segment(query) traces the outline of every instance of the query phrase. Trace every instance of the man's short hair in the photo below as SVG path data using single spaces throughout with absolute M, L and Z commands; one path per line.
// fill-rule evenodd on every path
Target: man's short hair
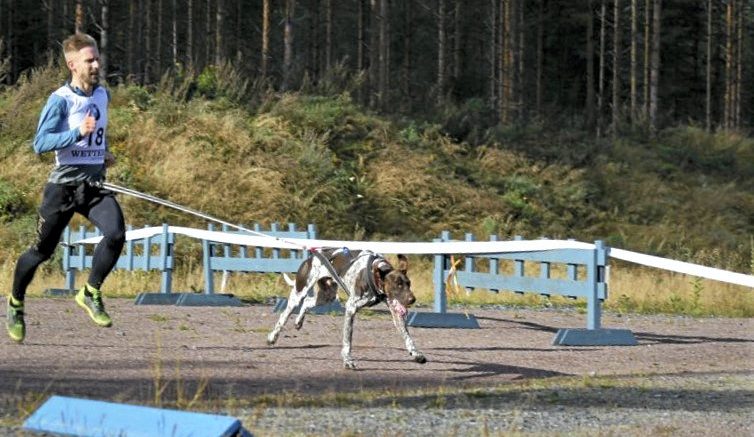
M 75 53 L 83 48 L 88 47 L 92 47 L 97 48 L 97 43 L 95 39 L 91 36 L 87 34 L 83 33 L 76 33 L 66 38 L 63 42 L 63 51 L 67 61 L 70 55 L 71 54 Z

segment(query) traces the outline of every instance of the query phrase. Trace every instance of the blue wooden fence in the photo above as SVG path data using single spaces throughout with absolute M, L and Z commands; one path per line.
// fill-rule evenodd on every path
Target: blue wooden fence
M 241 246 L 212 242 L 202 239 L 205 294 L 214 294 L 213 274 L 218 271 L 241 272 L 295 272 L 306 255 L 300 251 Z M 158 270 L 162 273 L 160 291 L 167 294 L 172 292 L 172 274 L 175 264 L 174 254 L 175 234 L 168 232 L 168 224 L 162 224 L 163 230 L 161 234 L 137 240 L 127 241 L 114 269 L 122 269 L 130 271 L 139 270 L 147 271 Z M 66 228 L 63 235 L 62 256 L 62 266 L 66 276 L 65 284 L 66 290 L 74 290 L 77 271 L 92 268 L 94 245 L 71 245 L 72 242 L 101 235 L 96 228 L 89 230 L 83 225 L 76 231 Z M 277 224 L 273 223 L 269 230 L 265 230 L 258 224 L 253 225 L 253 230 L 278 238 L 293 238 L 312 239 L 316 237 L 316 227 L 310 223 L 304 231 L 297 230 L 295 224 L 288 224 L 288 230 L 280 230 Z M 225 225 L 222 231 L 233 233 L 245 233 L 241 231 L 230 232 Z M 208 229 L 214 230 L 211 224 Z M 128 225 L 129 231 L 134 229 Z
M 239 246 L 202 240 L 203 248 L 203 260 L 205 280 L 205 294 L 214 293 L 214 272 L 253 272 L 272 273 L 293 272 L 297 271 L 300 264 L 308 255 L 302 251 L 272 248 Z M 280 230 L 278 223 L 272 223 L 269 230 L 263 230 L 259 224 L 253 225 L 253 231 L 263 233 L 272 237 L 283 239 L 316 239 L 316 228 L 313 224 L 309 224 L 306 230 L 297 230 L 295 223 L 288 223 L 288 230 Z M 222 229 L 226 233 L 247 235 L 250 233 L 243 231 L 232 231 L 225 224 Z M 213 224 L 209 224 L 209 230 L 214 230 Z
M 465 256 L 463 270 L 454 271 L 459 286 L 465 287 L 469 291 L 480 288 L 497 292 L 504 290 L 520 293 L 533 292 L 544 296 L 559 295 L 574 299 L 585 298 L 587 303 L 587 330 L 573 329 L 560 329 L 556 335 L 553 343 L 564 345 L 632 345 L 637 343 L 630 331 L 619 329 L 601 329 L 601 303 L 608 295 L 606 277 L 608 250 L 601 241 L 596 241 L 594 249 L 560 249 Z M 433 314 L 412 313 L 409 317 L 409 325 L 416 326 L 451 327 L 476 327 L 476 320 L 468 324 L 468 315 L 454 314 L 461 317 L 443 317 L 452 314 L 447 313 L 447 300 L 446 279 L 452 271 L 449 254 L 435 255 L 433 275 L 434 291 Z M 511 273 L 502 272 L 501 263 L 512 263 Z M 452 241 L 449 232 L 444 231 L 438 241 Z M 552 270 L 559 264 L 564 273 L 555 278 Z M 526 271 L 527 263 L 538 267 L 533 275 Z M 474 241 L 474 234 L 466 233 L 464 241 Z M 489 239 L 497 242 L 497 236 L 493 235 Z
M 139 240 L 126 241 L 123 251 L 114 268 L 132 271 L 137 270 L 149 271 L 154 270 L 161 270 L 161 293 L 170 293 L 172 285 L 172 271 L 174 267 L 173 249 L 175 241 L 175 235 L 167 231 L 168 225 L 163 223 L 163 230 L 161 234 Z M 92 267 L 94 245 L 82 245 L 73 246 L 69 244 L 76 241 L 101 235 L 97 229 L 87 230 L 85 226 L 81 225 L 78 231 L 71 231 L 69 227 L 64 230 L 62 250 L 62 266 L 66 276 L 65 283 L 66 290 L 74 290 L 76 272 Z M 134 229 L 129 225 L 126 230 L 130 231 Z

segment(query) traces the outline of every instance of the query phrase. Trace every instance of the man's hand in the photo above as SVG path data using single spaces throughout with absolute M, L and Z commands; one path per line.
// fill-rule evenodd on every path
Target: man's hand
M 116 163 L 116 159 L 114 155 L 109 152 L 105 152 L 104 162 L 105 168 L 108 168 L 112 166 Z
M 94 131 L 96 126 L 96 119 L 92 116 L 90 112 L 88 112 L 79 128 L 79 131 L 82 138 L 85 137 Z

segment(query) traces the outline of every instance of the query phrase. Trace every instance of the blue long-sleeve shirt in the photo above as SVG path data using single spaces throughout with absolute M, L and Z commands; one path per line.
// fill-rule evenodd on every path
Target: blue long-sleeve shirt
M 67 103 L 64 98 L 56 94 L 52 94 L 48 99 L 42 111 L 33 144 L 34 152 L 39 154 L 68 147 L 76 143 L 80 138 L 79 127 L 69 129 L 67 120 L 68 116 Z

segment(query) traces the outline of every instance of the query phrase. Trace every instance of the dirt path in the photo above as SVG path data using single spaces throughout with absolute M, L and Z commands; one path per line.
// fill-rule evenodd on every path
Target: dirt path
M 514 380 L 570 375 L 697 375 L 706 373 L 740 375 L 754 374 L 754 320 L 649 316 L 603 316 L 603 327 L 632 329 L 640 344 L 632 347 L 566 347 L 550 345 L 557 328 L 585 326 L 585 315 L 573 311 L 494 309 L 474 309 L 482 330 L 411 329 L 417 345 L 430 360 L 424 366 L 411 361 L 386 312 L 356 315 L 353 355 L 359 368 L 355 371 L 343 370 L 340 355 L 341 316 L 310 316 L 300 332 L 287 325 L 275 348 L 265 345 L 265 335 L 277 319 L 270 306 L 214 307 L 135 306 L 132 300 L 112 299 L 106 301 L 115 326 L 108 329 L 94 327 L 71 299 L 29 299 L 27 306 L 28 335 L 25 344 L 15 345 L 3 335 L 0 345 L 0 407 L 6 415 L 22 400 L 38 395 L 57 394 L 108 400 L 153 403 L 158 387 L 167 387 L 157 396 L 166 402 L 193 396 L 197 386 L 206 386 L 201 399 L 222 405 L 229 400 L 261 395 L 277 396 L 285 392 L 313 394 L 370 389 L 397 390 L 426 387 L 488 387 Z

